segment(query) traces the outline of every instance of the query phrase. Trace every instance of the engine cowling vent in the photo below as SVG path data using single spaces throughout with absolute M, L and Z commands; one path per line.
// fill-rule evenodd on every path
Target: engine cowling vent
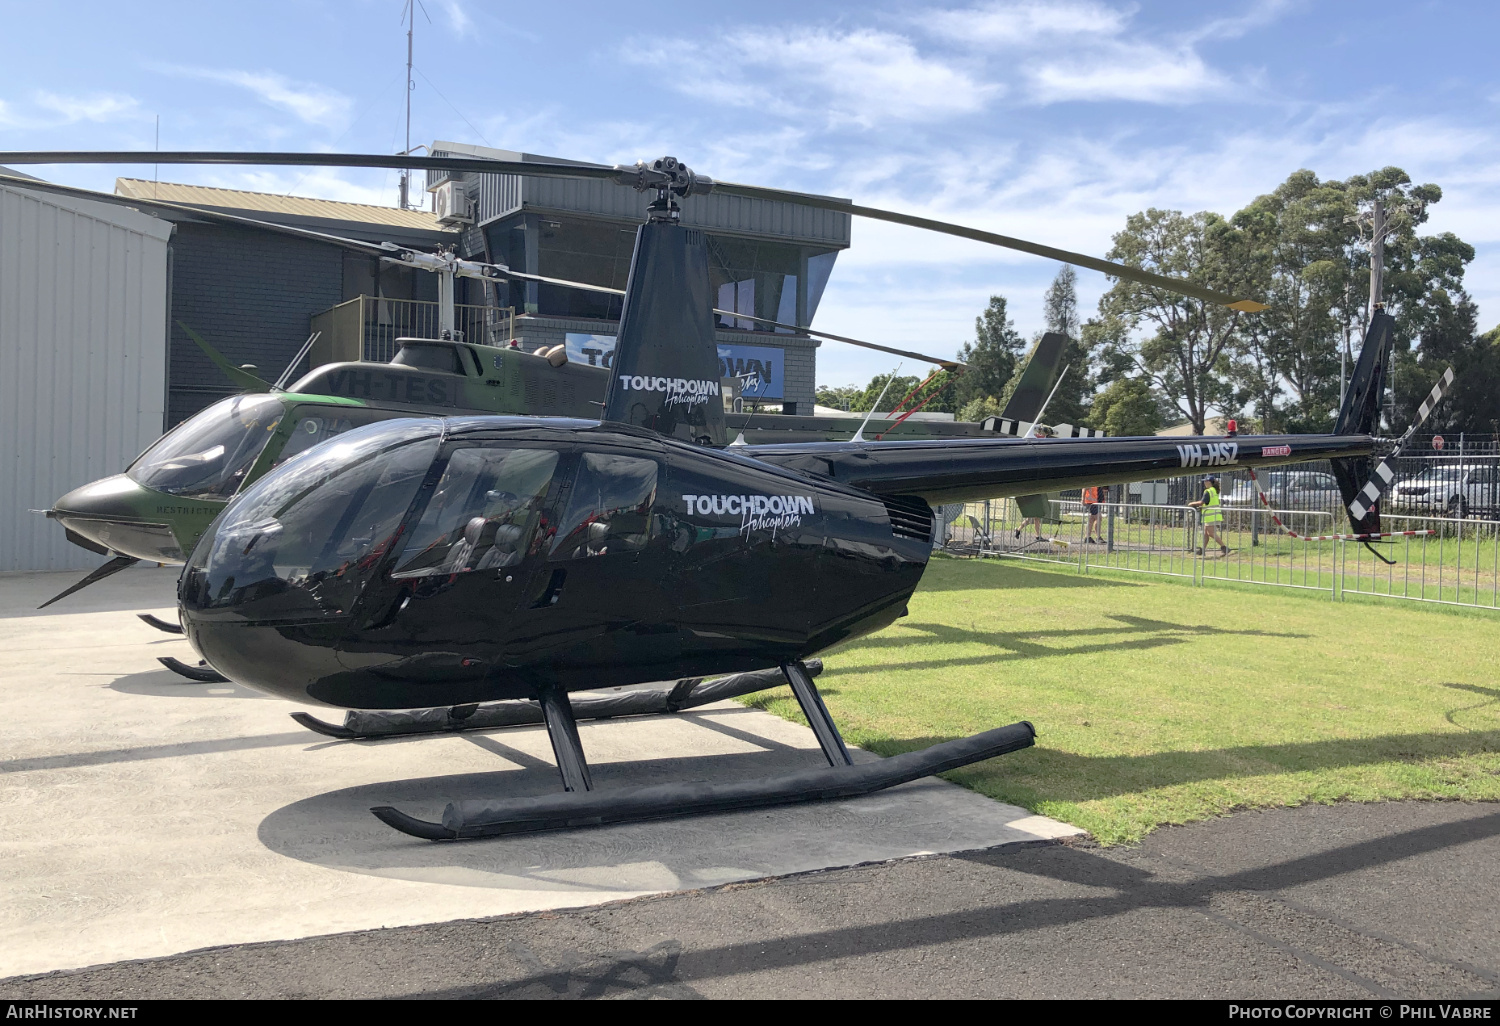
M 890 497 L 882 500 L 888 514 L 893 535 L 929 543 L 932 537 L 933 515 L 930 506 L 922 499 L 909 497 Z

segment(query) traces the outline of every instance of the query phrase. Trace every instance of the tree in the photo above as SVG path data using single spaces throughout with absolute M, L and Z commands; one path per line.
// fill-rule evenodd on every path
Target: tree
M 1093 426 L 1104 430 L 1107 435 L 1117 437 L 1153 435 L 1161 426 L 1162 418 L 1160 406 L 1145 380 L 1139 377 L 1120 377 L 1095 398 L 1091 411 Z
M 1320 431 L 1330 429 L 1340 393 L 1340 355 L 1352 366 L 1355 345 L 1369 319 L 1369 253 L 1376 201 L 1384 210 L 1383 258 L 1385 306 L 1396 317 L 1395 352 L 1408 353 L 1413 343 L 1439 327 L 1450 314 L 1449 293 L 1460 293 L 1464 265 L 1473 257 L 1473 249 L 1450 233 L 1424 237 L 1415 233 L 1442 194 L 1437 185 L 1414 185 L 1402 168 L 1388 167 L 1341 181 L 1320 181 L 1312 171 L 1298 170 L 1272 192 L 1259 197 L 1231 219 L 1246 234 L 1264 266 L 1266 311 L 1243 319 L 1244 344 L 1233 366 L 1233 375 L 1263 422 L 1280 431 Z M 1408 361 L 1397 361 L 1396 374 L 1399 390 L 1403 371 Z
M 966 422 L 979 423 L 990 417 L 997 417 L 1001 414 L 1003 407 L 999 400 L 993 397 L 986 396 L 971 400 L 962 407 L 956 416 L 957 420 Z
M 901 409 L 910 411 L 919 404 L 922 412 L 956 413 L 949 371 L 941 371 L 934 375 L 906 376 L 877 375 L 851 401 L 850 410 L 864 412 L 874 408 L 878 398 L 880 411 L 887 412 L 917 389 Z M 892 381 L 888 390 L 884 387 L 888 380 Z
M 1443 401 L 1434 409 L 1424 429 L 1455 436 L 1461 433 L 1500 433 L 1500 327 L 1476 338 L 1477 307 L 1467 295 L 1461 293 L 1456 300 L 1444 294 L 1429 297 L 1427 303 L 1434 313 L 1414 353 L 1399 353 L 1396 360 L 1394 391 L 1395 420 L 1390 429 L 1401 432 L 1416 418 L 1416 410 L 1446 367 L 1453 366 L 1456 376 Z
M 1068 339 L 1059 364 L 1059 371 L 1063 376 L 1045 412 L 1045 420 L 1049 423 L 1083 424 L 1087 421 L 1091 402 L 1096 388 L 1090 365 L 1090 346 L 1081 334 L 1076 295 L 1076 271 L 1066 263 L 1060 268 L 1044 297 L 1044 314 L 1047 331 L 1061 333 Z
M 1100 311 L 1134 329 L 1144 324 L 1152 331 L 1135 346 L 1133 354 L 1159 390 L 1202 434 L 1209 408 L 1237 407 L 1242 400 L 1229 378 L 1230 360 L 1240 342 L 1238 316 L 1225 307 L 1121 279 L 1101 298 Z M 1251 238 L 1216 214 L 1205 211 L 1188 216 L 1176 211 L 1150 210 L 1128 217 L 1125 229 L 1116 235 L 1107 257 L 1223 292 L 1254 295 L 1262 289 Z
M 1046 330 L 1062 334 L 1073 340 L 1079 337 L 1079 324 L 1076 293 L 1076 273 L 1071 265 L 1063 264 L 1045 294 L 1044 307 Z
M 1007 315 L 1007 301 L 1003 296 L 992 295 L 985 310 L 975 321 L 975 338 L 972 343 L 965 343 L 959 353 L 959 360 L 968 365 L 950 392 L 951 401 L 961 407 L 977 397 L 999 397 L 1015 371 L 1017 358 L 1025 342 Z
M 1255 297 L 1269 304 L 1269 310 L 1241 319 L 1244 344 L 1233 365 L 1233 374 L 1261 422 L 1273 430 L 1318 431 L 1330 427 L 1329 412 L 1338 404 L 1340 348 L 1363 321 L 1362 308 L 1368 276 L 1361 282 L 1356 197 L 1344 182 L 1320 182 L 1312 171 L 1298 170 L 1272 192 L 1259 197 L 1231 219 L 1246 234 L 1260 264 L 1262 293 Z
M 824 385 L 818 385 L 815 394 L 815 401 L 817 405 L 835 409 L 848 410 L 853 409 L 851 404 L 865 391 L 861 386 L 850 384 L 842 386 L 833 387 Z

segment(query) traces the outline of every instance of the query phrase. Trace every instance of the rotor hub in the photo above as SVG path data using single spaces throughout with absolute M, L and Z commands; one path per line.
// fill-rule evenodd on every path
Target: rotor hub
M 616 166 L 620 182 L 630 186 L 641 192 L 654 191 L 657 195 L 648 208 L 651 219 L 677 221 L 680 217 L 679 197 L 708 194 L 715 184 L 712 179 L 695 173 L 675 157 L 665 156 L 649 163 L 641 161 L 632 166 Z

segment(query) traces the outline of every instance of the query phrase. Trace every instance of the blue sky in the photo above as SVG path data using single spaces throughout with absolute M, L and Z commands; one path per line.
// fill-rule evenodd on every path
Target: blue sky
M 1127 215 L 1149 206 L 1231 213 L 1302 166 L 1333 178 L 1394 164 L 1445 189 L 1428 229 L 1453 231 L 1479 249 L 1467 278 L 1486 329 L 1500 319 L 1500 72 L 1494 56 L 1500 5 L 1472 2 L 1061 2 L 681 4 L 662 9 L 615 3 L 528 4 L 427 0 L 417 20 L 412 140 L 453 139 L 587 160 L 622 163 L 672 153 L 715 178 L 834 194 L 1102 255 Z M 402 147 L 405 42 L 399 0 L 236 4 L 6 3 L 0 3 L 7 47 L 0 69 L 0 149 L 151 148 L 156 115 L 161 115 L 161 147 L 394 151 Z M 1057 266 L 1033 258 L 891 226 L 855 221 L 853 248 L 839 259 L 815 325 L 831 331 L 950 354 L 971 335 L 973 319 L 992 291 L 1009 296 L 1017 325 L 1029 334 L 1041 325 L 1041 295 Z M 395 204 L 393 172 L 163 168 L 162 179 Z M 819 381 L 837 385 L 889 369 L 888 359 L 829 343 L 821 350 Z M 28 168 L 56 181 L 109 190 L 117 173 L 149 178 L 151 168 Z M 1107 283 L 1085 270 L 1078 277 L 1085 316 Z

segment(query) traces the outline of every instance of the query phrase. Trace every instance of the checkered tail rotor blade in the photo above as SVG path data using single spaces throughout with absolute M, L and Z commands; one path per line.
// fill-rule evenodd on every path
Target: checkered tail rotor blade
M 1387 493 L 1395 478 L 1394 461 L 1414 433 L 1429 417 L 1455 379 L 1454 369 L 1450 366 L 1445 370 L 1428 395 L 1419 406 L 1415 420 L 1401 437 L 1394 451 L 1377 464 L 1369 480 L 1349 505 L 1349 512 L 1356 522 L 1361 521 L 1371 509 Z

